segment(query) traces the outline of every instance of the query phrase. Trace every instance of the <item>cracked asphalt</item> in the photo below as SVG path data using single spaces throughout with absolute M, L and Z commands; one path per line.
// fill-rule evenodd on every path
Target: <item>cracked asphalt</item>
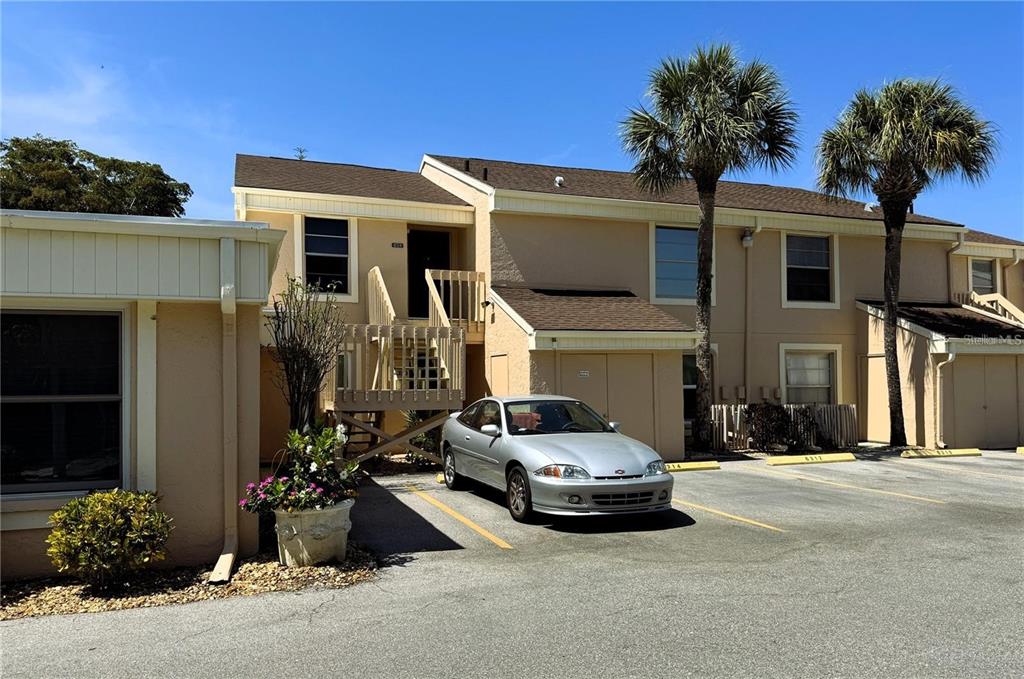
M 339 677 L 672 676 L 1024 677 L 1024 572 L 1024 456 L 986 452 L 985 457 L 927 460 L 891 458 L 770 470 L 760 461 L 725 462 L 721 471 L 676 473 L 675 509 L 657 516 L 514 524 L 501 504 L 501 495 L 480 489 L 452 494 L 427 476 L 385 478 L 365 490 L 355 507 L 353 537 L 386 557 L 389 563 L 377 580 L 346 589 L 273 594 L 148 609 L 13 621 L 0 624 L 2 677 L 194 677 L 335 676 Z M 410 483 L 513 547 L 504 550 L 473 528 L 408 490 Z

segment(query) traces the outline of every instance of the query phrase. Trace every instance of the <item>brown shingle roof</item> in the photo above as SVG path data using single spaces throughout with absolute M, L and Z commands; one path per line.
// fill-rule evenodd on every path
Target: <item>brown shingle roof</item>
M 608 290 L 576 290 L 517 287 L 496 282 L 491 288 L 536 330 L 613 331 L 653 331 L 680 332 L 693 330 L 672 316 L 628 291 Z
M 968 229 L 965 238 L 967 242 L 1002 245 L 1019 246 L 1024 246 L 1024 242 L 985 232 L 971 229 Z
M 900 302 L 898 312 L 898 317 L 949 338 L 1017 338 L 1024 339 L 1024 329 L 1014 325 L 971 310 L 958 305 L 939 303 L 926 303 Z M 883 309 L 883 304 L 878 301 L 858 300 L 879 310 Z
M 697 205 L 697 195 L 694 183 L 687 180 L 665 194 L 655 194 L 643 191 L 637 187 L 630 172 L 563 167 L 430 154 L 434 158 L 495 188 L 615 199 Z M 872 212 L 865 211 L 864 203 L 847 199 L 827 200 L 823 194 L 802 189 L 721 180 L 716 195 L 716 205 L 725 207 L 882 221 L 882 211 L 876 206 Z M 907 221 L 914 223 L 959 226 L 954 223 L 922 215 L 910 214 Z M 554 182 L 556 175 L 564 178 L 563 187 L 557 188 Z M 482 179 L 486 167 L 487 179 Z
M 417 173 L 347 164 L 236 154 L 234 186 L 387 199 L 462 206 L 466 203 Z

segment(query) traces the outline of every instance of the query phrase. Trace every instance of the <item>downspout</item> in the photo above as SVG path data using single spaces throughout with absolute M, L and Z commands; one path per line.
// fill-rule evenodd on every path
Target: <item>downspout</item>
M 943 425 L 943 392 L 942 369 L 945 366 L 952 363 L 956 358 L 956 352 L 950 351 L 947 359 L 937 364 L 936 369 L 936 393 L 935 400 L 936 422 L 936 447 L 941 448 L 945 448 Z
M 237 371 L 235 256 L 235 239 L 226 238 L 220 240 L 220 259 L 222 330 L 222 417 L 224 542 L 222 550 L 209 579 L 209 583 L 225 583 L 230 580 L 238 549 L 238 509 L 236 498 L 238 491 Z
M 743 366 L 744 403 L 749 403 L 751 391 L 750 374 L 752 359 L 752 327 L 753 261 L 752 250 L 754 242 L 754 234 L 761 230 L 760 220 L 755 216 L 755 227 L 753 231 L 749 228 L 744 230 L 741 237 L 741 243 L 744 249 L 745 259 L 744 336 L 744 362 Z
M 948 298 L 951 303 L 954 301 L 954 296 L 952 270 L 952 256 L 963 248 L 965 244 L 965 234 L 962 232 L 958 234 L 958 242 L 948 249 L 947 254 L 947 276 Z M 967 288 L 970 289 L 970 284 Z

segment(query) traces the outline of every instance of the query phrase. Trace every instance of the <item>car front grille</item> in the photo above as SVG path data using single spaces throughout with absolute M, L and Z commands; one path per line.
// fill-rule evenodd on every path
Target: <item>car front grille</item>
M 596 494 L 592 495 L 592 500 L 593 504 L 601 506 L 635 506 L 647 504 L 652 501 L 654 492 L 633 492 L 631 493 L 616 493 Z
M 640 474 L 634 475 L 626 475 L 604 476 L 595 476 L 591 478 L 598 480 L 609 480 L 630 479 L 634 479 L 643 478 L 644 475 Z

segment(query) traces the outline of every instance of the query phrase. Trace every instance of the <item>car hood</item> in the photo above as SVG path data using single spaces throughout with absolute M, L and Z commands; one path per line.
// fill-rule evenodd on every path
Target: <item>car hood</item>
M 593 476 L 623 476 L 644 474 L 649 463 L 661 459 L 657 453 L 645 444 L 618 433 L 592 433 L 566 433 L 518 436 L 513 437 L 518 445 L 537 452 L 549 458 L 552 463 L 576 465 L 584 468 Z

